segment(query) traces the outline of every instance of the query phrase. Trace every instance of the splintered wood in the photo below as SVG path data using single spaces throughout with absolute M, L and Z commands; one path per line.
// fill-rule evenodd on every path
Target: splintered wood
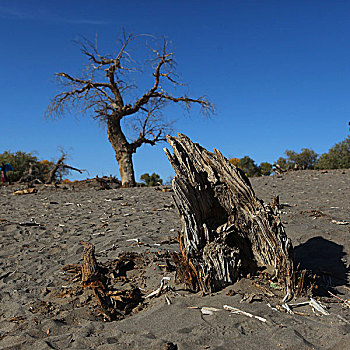
M 20 190 L 16 191 L 13 192 L 12 195 L 16 195 L 31 194 L 39 192 L 36 190 L 38 189 L 33 188 L 29 188 L 29 189 Z
M 96 259 L 94 254 L 95 250 L 94 246 L 90 243 L 89 242 L 81 241 L 80 243 L 82 244 L 84 248 L 83 253 L 84 264 L 82 266 L 82 281 L 84 285 L 98 281 L 102 284 L 101 280 L 103 277 L 100 272 L 97 263 Z
M 258 269 L 265 268 L 274 271 L 275 276 L 284 288 L 286 293 L 286 301 L 292 296 L 294 288 L 294 277 L 293 250 L 292 245 L 286 234 L 280 219 L 277 203 L 269 205 L 256 197 L 249 181 L 242 171 L 233 165 L 216 149 L 212 154 L 198 144 L 194 144 L 190 139 L 182 134 L 177 137 L 167 136 L 167 140 L 173 149 L 173 155 L 165 148 L 165 152 L 176 173 L 172 183 L 175 201 L 182 223 L 182 231 L 179 237 L 180 253 L 173 253 L 173 258 L 177 266 L 177 273 L 178 279 L 194 291 L 213 292 L 235 282 L 239 276 L 250 273 L 255 273 Z
M 78 283 L 77 289 L 83 288 L 85 292 L 91 291 L 97 304 L 98 313 L 105 321 L 110 321 L 123 318 L 135 308 L 142 303 L 143 299 L 139 288 L 133 287 L 122 290 L 115 288 L 115 284 L 118 279 L 126 280 L 125 275 L 127 271 L 133 269 L 136 261 L 141 259 L 138 255 L 130 253 L 124 253 L 116 260 L 112 262 L 103 263 L 98 263 L 95 257 L 95 248 L 90 242 L 80 241 L 84 248 L 83 253 L 84 264 L 76 264 L 66 265 L 61 269 L 72 276 L 71 281 Z M 61 297 L 73 292 L 68 290 Z

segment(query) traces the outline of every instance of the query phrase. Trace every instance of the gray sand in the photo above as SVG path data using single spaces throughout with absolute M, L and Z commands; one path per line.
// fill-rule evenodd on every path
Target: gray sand
M 211 295 L 191 294 L 174 283 L 175 272 L 166 272 L 157 265 L 162 264 L 162 254 L 180 249 L 173 239 L 181 226 L 176 210 L 172 204 L 172 193 L 148 188 L 98 190 L 94 188 L 56 189 L 49 187 L 38 187 L 38 193 L 19 196 L 10 195 L 17 188 L 1 187 L 0 192 L 0 349 L 163 349 L 167 341 L 175 344 L 181 349 L 346 349 L 350 342 L 350 310 L 330 298 L 321 298 L 332 315 L 322 316 L 314 314 L 310 307 L 299 308 L 306 315 L 291 315 L 273 310 L 267 306 L 267 302 L 274 306 L 279 302 L 279 298 L 267 298 L 251 303 L 241 302 L 243 294 L 259 292 L 249 280 L 244 279 L 220 292 Z M 282 220 L 295 248 L 296 259 L 301 265 L 329 279 L 330 288 L 345 300 L 350 298 L 349 279 L 350 225 L 339 225 L 331 221 L 350 221 L 350 170 L 323 173 L 318 171 L 299 171 L 277 176 L 250 179 L 258 197 L 268 202 L 278 193 L 281 203 L 289 204 L 282 211 Z M 83 295 L 71 300 L 67 298 L 57 298 L 57 292 L 65 289 L 69 283 L 60 268 L 67 264 L 82 263 L 82 239 L 95 244 L 97 259 L 102 262 L 117 259 L 121 252 L 141 252 L 148 258 L 141 275 L 132 272 L 127 276 L 141 288 L 145 296 L 158 287 L 162 276 L 171 276 L 170 285 L 178 290 L 167 293 L 173 304 L 167 305 L 164 295 L 144 302 L 143 308 L 138 308 L 121 321 L 105 322 L 86 302 Z M 199 309 L 187 308 L 208 306 L 222 309 L 224 303 L 267 319 L 266 323 L 222 310 L 210 315 L 202 315 Z M 28 226 L 29 222 L 36 222 L 41 226 Z M 227 296 L 229 290 L 234 290 L 233 296 Z

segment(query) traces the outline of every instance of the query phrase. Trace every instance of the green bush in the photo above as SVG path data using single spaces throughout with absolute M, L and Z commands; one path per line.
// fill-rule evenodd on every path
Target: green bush
M 283 170 L 288 170 L 289 168 L 289 166 L 286 159 L 282 157 L 279 157 L 276 162 L 277 165 Z
M 254 160 L 252 159 L 248 156 L 244 156 L 244 157 L 240 159 L 237 165 L 248 177 L 259 176 L 261 176 L 259 167 L 255 164 Z
M 149 173 L 144 173 L 146 174 L 141 175 L 140 179 L 146 186 L 150 187 L 160 185 L 162 185 L 163 181 L 158 174 L 154 173 L 151 175 L 147 174 Z
M 27 174 L 32 164 L 33 164 L 33 176 L 38 179 L 44 182 L 49 170 L 53 165 L 53 163 L 47 160 L 39 161 L 37 157 L 31 153 L 27 153 L 22 151 L 18 151 L 14 153 L 6 151 L 0 155 L 0 163 L 8 163 L 12 166 L 14 170 L 6 173 L 7 178 L 11 182 L 15 182 L 20 180 L 22 176 Z
M 295 151 L 286 150 L 287 162 L 288 163 L 290 168 L 307 169 L 314 169 L 318 156 L 312 149 L 306 148 L 302 148 L 302 151 L 299 153 L 293 152 Z
M 331 148 L 330 148 L 328 152 L 321 155 L 316 165 L 316 169 L 341 169 L 350 168 L 350 135 L 345 140 L 340 142 L 336 144 Z
M 279 167 L 284 170 L 297 169 L 314 169 L 317 162 L 318 156 L 316 152 L 311 149 L 307 148 L 302 148 L 301 152 L 297 153 L 291 150 L 286 150 L 285 152 L 286 158 L 281 157 L 275 162 Z
M 261 176 L 262 175 L 267 176 L 271 175 L 272 171 L 272 164 L 271 164 L 267 162 L 262 162 L 259 167 L 260 169 Z
M 14 182 L 19 180 L 29 168 L 31 163 L 39 162 L 38 161 L 37 157 L 30 153 L 19 151 L 15 153 L 11 153 L 10 151 L 6 151 L 0 155 L 0 163 L 9 163 L 13 167 L 14 171 L 10 171 L 5 174 L 10 182 Z

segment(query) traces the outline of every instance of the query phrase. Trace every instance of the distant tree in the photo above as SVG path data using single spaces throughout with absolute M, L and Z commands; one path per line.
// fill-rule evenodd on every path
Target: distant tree
M 235 166 L 238 166 L 238 164 L 240 160 L 239 158 L 231 158 L 230 157 L 229 162 Z
M 144 182 L 147 187 L 158 186 L 158 185 L 162 185 L 163 181 L 158 174 L 154 173 L 151 175 L 148 174 L 148 173 L 144 173 L 146 174 L 141 175 L 140 180 Z
M 290 150 L 286 150 L 284 153 L 286 156 L 286 160 L 287 168 L 290 169 L 295 168 L 296 164 L 297 153 L 294 151 Z
M 240 159 L 238 163 L 238 166 L 248 177 L 261 176 L 259 168 L 255 163 L 253 159 L 252 159 L 248 156 L 244 156 L 244 157 Z
M 15 169 L 6 173 L 7 177 L 10 182 L 27 182 L 37 180 L 43 183 L 51 183 L 56 181 L 69 173 L 70 170 L 74 170 L 80 172 L 80 173 L 84 171 L 65 164 L 64 161 L 68 155 L 61 150 L 62 154 L 56 163 L 46 160 L 39 161 L 37 157 L 31 153 L 27 153 L 22 151 L 18 151 L 14 153 L 6 151 L 0 155 L 0 163 L 8 163 Z
M 14 170 L 7 173 L 7 177 L 10 182 L 16 182 L 28 175 L 39 180 L 40 181 L 45 182 L 45 180 L 50 168 L 54 164 L 46 160 L 40 162 L 37 157 L 31 153 L 27 153 L 22 151 L 18 151 L 14 153 L 9 151 L 5 151 L 4 153 L 0 154 L 0 163 L 8 163 L 12 166 Z
M 18 181 L 29 168 L 32 163 L 38 163 L 38 158 L 34 155 L 32 153 L 28 153 L 20 151 L 13 153 L 9 151 L 5 151 L 4 153 L 0 154 L 0 163 L 9 163 L 13 167 L 13 171 L 7 172 L 6 176 L 10 182 L 14 182 Z
M 292 150 L 286 150 L 285 152 L 286 158 L 282 157 L 278 158 L 276 162 L 280 169 L 285 171 L 293 169 L 314 169 L 318 158 L 318 156 L 312 149 L 306 148 L 302 148 L 300 154 Z
M 286 149 L 285 154 L 287 157 L 287 161 L 288 167 L 289 169 L 293 168 L 302 169 L 314 169 L 318 156 L 312 149 L 306 148 L 302 148 L 301 152 L 299 153 L 295 153 L 297 152 L 291 150 L 287 150 Z
M 288 164 L 286 159 L 283 157 L 279 157 L 276 162 L 276 163 L 282 170 L 287 171 L 289 168 L 289 164 Z
M 316 165 L 316 168 L 321 169 L 337 169 L 342 168 L 340 169 L 350 168 L 350 135 L 345 140 L 340 142 L 336 144 L 331 148 L 330 148 L 328 152 L 321 155 Z
M 63 176 L 67 176 L 72 170 L 75 171 L 79 172 L 81 174 L 85 171 L 87 170 L 83 169 L 78 169 L 69 165 L 66 164 L 67 154 L 63 149 L 61 146 L 59 149 L 61 154 L 60 158 L 55 162 L 57 163 L 52 163 L 45 182 L 48 184 L 55 182 L 58 178 L 61 182 L 63 177 Z
M 151 36 L 129 34 L 128 36 L 124 35 L 116 54 L 102 54 L 95 45 L 86 40 L 78 43 L 83 54 L 88 58 L 89 62 L 81 76 L 75 76 L 62 72 L 56 74 L 63 91 L 54 97 L 47 109 L 46 116 L 59 117 L 74 110 L 79 114 L 89 114 L 95 119 L 106 125 L 108 138 L 115 152 L 115 156 L 118 163 L 123 187 L 132 187 L 136 185 L 132 157 L 139 147 L 145 144 L 154 145 L 159 142 L 165 140 L 165 135 L 169 132 L 171 123 L 167 121 L 161 112 L 169 103 L 182 103 L 188 110 L 194 104 L 198 104 L 204 114 L 210 114 L 213 110 L 213 106 L 205 97 L 191 98 L 184 94 L 176 96 L 174 88 L 179 88 L 183 85 L 179 81 L 175 69 L 176 65 L 173 52 L 169 50 L 169 42 L 164 39 L 158 50 L 155 43 L 151 48 L 147 41 L 153 41 Z M 132 52 L 136 57 L 139 52 L 135 52 L 133 45 L 136 40 L 144 39 L 146 49 L 139 55 L 145 57 L 148 50 L 153 58 L 146 57 L 143 65 L 137 64 L 135 58 L 130 57 Z M 144 77 L 148 72 L 152 79 L 149 89 L 145 89 Z M 134 130 L 128 138 L 125 131 Z M 141 75 L 143 69 L 149 70 Z
M 262 162 L 259 167 L 260 169 L 261 176 L 262 175 L 267 176 L 271 175 L 272 171 L 272 164 L 271 164 L 267 162 Z

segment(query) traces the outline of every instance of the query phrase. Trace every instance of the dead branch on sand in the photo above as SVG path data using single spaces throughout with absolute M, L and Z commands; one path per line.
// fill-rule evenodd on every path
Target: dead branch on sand
M 60 170 L 71 170 L 79 172 L 81 174 L 85 171 L 87 170 L 83 169 L 79 169 L 66 164 L 65 163 L 66 157 L 67 159 L 67 154 L 61 150 L 62 154 L 61 156 L 56 163 L 50 171 L 48 175 L 48 177 L 46 181 L 46 184 L 50 184 L 54 182 L 55 182 L 57 172 Z

